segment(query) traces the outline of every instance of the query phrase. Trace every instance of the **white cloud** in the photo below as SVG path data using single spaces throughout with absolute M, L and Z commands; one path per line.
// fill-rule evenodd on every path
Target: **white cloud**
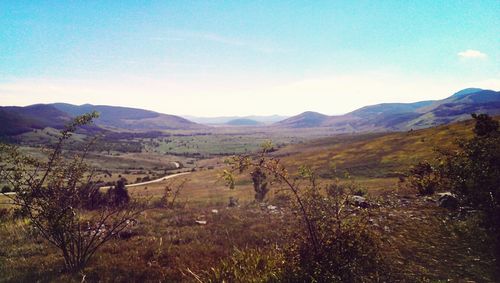
M 481 51 L 469 49 L 458 53 L 457 55 L 462 58 L 471 59 L 483 59 L 487 58 L 487 56 L 486 54 L 481 52 Z

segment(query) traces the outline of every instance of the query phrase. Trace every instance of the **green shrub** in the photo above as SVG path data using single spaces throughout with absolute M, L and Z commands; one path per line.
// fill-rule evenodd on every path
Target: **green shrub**
M 408 183 L 409 187 L 417 191 L 419 195 L 430 195 L 434 194 L 440 185 L 441 178 L 438 170 L 435 169 L 429 162 L 423 161 L 413 166 L 409 171 L 409 175 L 406 180 Z
M 279 159 L 267 156 L 266 147 L 257 158 L 249 156 L 236 156 L 226 162 L 232 166 L 231 170 L 224 171 L 223 177 L 229 187 L 234 188 L 235 182 L 233 172 L 241 172 L 248 170 L 253 178 L 256 172 L 261 172 L 267 176 L 266 181 L 270 184 L 281 183 L 289 196 L 290 205 L 297 220 L 289 224 L 295 227 L 292 233 L 283 230 L 283 237 L 288 238 L 289 245 L 285 247 L 285 260 L 283 277 L 280 278 L 279 282 L 358 282 L 387 280 L 390 275 L 386 258 L 382 256 L 379 238 L 375 231 L 368 226 L 367 209 L 354 206 L 349 204 L 354 192 L 361 191 L 354 182 L 348 182 L 342 185 L 337 178 L 333 183 L 326 185 L 319 185 L 315 171 L 306 166 L 301 166 L 295 175 L 290 175 L 286 168 L 282 166 Z
M 286 259 L 287 263 L 285 271 L 286 276 L 283 280 L 289 282 L 355 282 L 378 281 L 389 277 L 387 260 L 382 256 L 380 248 L 381 244 L 379 235 L 369 226 L 366 209 L 354 207 L 348 203 L 354 189 L 351 184 L 341 185 L 336 182 L 320 189 L 314 189 L 309 191 L 302 196 L 302 202 L 312 223 L 314 239 L 311 239 L 311 233 L 300 233 L 290 236 L 292 240 L 291 246 L 287 248 Z
M 267 250 L 255 249 L 246 249 L 242 250 L 236 249 L 232 255 L 228 259 L 222 260 L 220 264 L 209 271 L 204 273 L 201 277 L 196 278 L 202 282 L 281 282 L 284 259 L 282 253 L 276 249 Z
M 499 274 L 500 274 L 500 138 L 499 123 L 487 115 L 483 114 L 477 115 L 473 114 L 472 116 L 476 121 L 473 138 L 469 140 L 463 140 L 458 142 L 459 150 L 452 152 L 445 152 L 441 154 L 440 159 L 442 164 L 441 169 L 444 181 L 452 192 L 457 196 L 461 206 L 471 208 L 480 212 L 483 217 L 482 225 L 487 228 L 494 239 L 496 239 L 496 255 Z

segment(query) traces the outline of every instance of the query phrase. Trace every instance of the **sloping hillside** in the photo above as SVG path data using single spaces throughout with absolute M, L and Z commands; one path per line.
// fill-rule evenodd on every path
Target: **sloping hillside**
M 454 141 L 458 138 L 472 137 L 473 119 L 461 122 L 425 129 L 394 133 L 380 133 L 349 135 L 344 135 L 316 140 L 302 144 L 291 145 L 279 150 L 277 153 L 288 166 L 296 166 L 306 164 L 316 169 L 325 176 L 331 176 L 333 167 L 341 174 L 346 170 L 355 176 L 378 177 L 396 176 L 399 172 L 407 170 L 411 165 L 434 156 L 436 148 L 454 148 Z
M 61 111 L 50 105 L 37 104 L 25 107 L 0 107 L 0 136 L 16 135 L 36 129 L 42 129 L 46 127 L 50 127 L 59 129 L 63 128 L 65 124 L 69 122 L 71 118 L 66 112 Z
M 367 106 L 346 114 L 338 116 L 328 116 L 313 112 L 306 112 L 296 116 L 287 119 L 274 125 L 278 127 L 298 128 L 313 127 L 327 127 L 338 133 L 396 131 L 424 128 L 463 120 L 469 118 L 471 113 L 487 113 L 493 115 L 500 114 L 500 92 L 495 91 L 470 88 L 460 91 L 445 99 L 436 101 L 424 101 L 412 103 L 389 103 Z
M 315 112 L 308 111 L 295 116 L 291 117 L 281 121 L 274 124 L 276 126 L 296 128 L 301 128 L 318 127 L 323 126 L 325 122 L 329 117 L 329 116 Z
M 73 116 L 79 115 L 93 111 L 96 111 L 100 113 L 100 117 L 94 122 L 99 126 L 111 129 L 120 129 L 146 131 L 157 130 L 184 130 L 203 129 L 205 126 L 200 125 L 178 116 L 163 114 L 147 110 L 133 108 L 112 106 L 84 104 L 79 106 L 61 103 L 57 103 L 52 105 L 60 110 L 65 112 Z

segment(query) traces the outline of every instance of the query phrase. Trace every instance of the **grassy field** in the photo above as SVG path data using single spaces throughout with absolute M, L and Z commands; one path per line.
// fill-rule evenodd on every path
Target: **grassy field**
M 441 148 L 449 149 L 454 147 L 454 142 L 459 138 L 467 138 L 472 136 L 473 121 L 469 121 L 427 129 L 405 132 L 379 134 L 349 135 L 319 139 L 308 143 L 291 145 L 279 151 L 276 156 L 281 157 L 288 166 L 295 167 L 300 164 L 306 164 L 320 171 L 323 176 L 331 176 L 332 170 L 336 169 L 341 175 L 346 171 L 355 176 L 367 178 L 376 178 L 393 177 L 404 171 L 417 162 L 431 158 L 435 153 L 435 149 Z

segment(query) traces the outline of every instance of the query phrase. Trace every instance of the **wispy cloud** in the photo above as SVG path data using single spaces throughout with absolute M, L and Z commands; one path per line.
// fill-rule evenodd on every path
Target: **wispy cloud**
M 457 55 L 462 58 L 471 59 L 483 59 L 487 58 L 487 56 L 486 54 L 481 52 L 481 51 L 470 49 L 463 51 L 458 53 Z

